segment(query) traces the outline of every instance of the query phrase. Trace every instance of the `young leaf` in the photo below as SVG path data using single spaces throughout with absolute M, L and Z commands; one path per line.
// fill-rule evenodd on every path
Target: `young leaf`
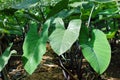
M 111 54 L 111 49 L 106 37 L 106 35 L 101 31 L 97 29 L 95 29 L 92 31 L 92 35 L 91 40 L 88 41 L 88 43 L 84 43 L 84 45 L 82 42 L 81 48 L 82 46 L 82 51 L 84 56 L 93 68 L 97 73 L 101 74 L 105 71 L 108 66 L 110 62 Z
M 50 36 L 49 38 L 52 49 L 59 55 L 60 55 L 67 51 L 77 39 L 78 38 L 81 25 L 81 20 L 80 19 L 77 19 L 70 21 L 69 25 L 67 29 L 68 30 L 62 29 L 64 28 L 57 27 L 59 25 L 56 25 L 56 29 Z M 58 23 L 61 24 L 63 23 Z M 58 22 L 60 22 L 59 20 Z
M 23 53 L 24 51 L 23 57 L 24 67 L 26 71 L 30 74 L 32 74 L 37 67 L 37 66 L 40 62 L 42 59 L 43 54 L 45 54 L 46 50 L 46 43 L 48 39 L 48 29 L 50 25 L 50 20 L 47 20 L 43 26 L 43 29 L 41 33 L 39 34 L 38 35 L 37 29 L 37 25 L 36 23 L 32 24 L 28 33 L 25 38 L 25 40 L 23 46 Z
M 0 57 L 0 71 L 3 69 L 8 62 L 9 59 L 12 53 L 10 53 L 10 49 L 12 46 L 12 42 L 10 45 L 4 52 Z

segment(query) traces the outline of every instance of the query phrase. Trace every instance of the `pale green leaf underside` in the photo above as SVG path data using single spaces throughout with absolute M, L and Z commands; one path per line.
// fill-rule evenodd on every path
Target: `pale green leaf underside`
M 12 42 L 10 45 L 4 52 L 0 57 L 0 71 L 3 69 L 8 62 L 8 61 L 10 58 L 12 53 L 10 53 L 10 49 L 12 46 Z
M 91 0 L 89 1 L 93 1 L 101 3 L 106 3 L 111 2 L 116 0 Z
M 97 73 L 102 74 L 107 68 L 110 62 L 111 56 L 111 49 L 109 44 L 106 38 L 106 36 L 102 31 L 95 29 L 94 29 L 92 33 L 92 39 L 87 43 L 89 44 L 82 44 L 81 47 L 83 48 L 82 51 L 84 56 L 93 68 Z
M 71 21 L 70 22 L 68 28 L 66 29 L 58 27 L 56 27 L 56 30 L 51 34 L 49 38 L 52 49 L 59 55 L 60 55 L 67 51 L 77 39 L 79 35 L 79 33 L 81 26 L 81 20 L 80 19 L 76 19 Z
M 74 7 L 82 6 L 82 4 L 87 4 L 89 2 L 85 1 L 80 1 L 82 2 L 76 2 L 69 4 L 69 6 Z
M 63 20 L 61 19 L 63 18 L 55 18 L 54 22 L 53 20 L 53 24 L 54 24 L 56 28 L 63 29 L 65 29 Z
M 48 29 L 50 24 L 50 20 L 49 20 L 44 24 L 43 28 L 42 33 L 38 34 L 37 29 L 37 25 L 38 24 L 34 23 L 31 25 L 30 30 L 26 36 L 25 39 L 23 46 L 23 53 L 24 51 L 23 57 L 24 67 L 26 71 L 30 74 L 32 74 L 37 67 L 40 62 L 42 59 L 43 54 L 45 54 L 46 50 L 46 43 L 48 39 Z
M 23 0 L 23 1 L 19 3 L 12 6 L 12 8 L 19 9 L 29 8 L 35 6 L 38 1 L 39 3 L 39 0 Z

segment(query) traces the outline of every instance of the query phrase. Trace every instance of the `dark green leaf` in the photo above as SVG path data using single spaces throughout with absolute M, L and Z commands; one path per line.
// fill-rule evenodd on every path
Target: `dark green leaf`
M 48 14 L 47 18 L 49 18 L 53 16 L 62 10 L 66 8 L 67 8 L 67 7 L 69 0 L 63 0 L 59 2 L 51 9 L 51 10 Z
M 88 42 L 89 36 L 88 28 L 86 26 L 82 26 L 80 31 L 79 40 L 80 44 L 84 44 Z
M 2 10 L 0 10 L 0 12 L 2 15 L 13 16 L 14 14 L 17 10 L 18 9 L 9 8 L 5 8 Z
M 41 33 L 39 34 L 38 35 L 37 28 L 37 24 L 35 23 L 32 24 L 29 31 L 26 36 L 25 39 L 23 46 L 23 53 L 24 51 L 23 57 L 24 67 L 26 71 L 30 74 L 32 74 L 37 67 L 40 62 L 42 59 L 43 54 L 45 54 L 46 50 L 46 43 L 48 39 L 48 29 L 50 25 L 50 20 L 47 20 L 43 27 L 43 29 Z

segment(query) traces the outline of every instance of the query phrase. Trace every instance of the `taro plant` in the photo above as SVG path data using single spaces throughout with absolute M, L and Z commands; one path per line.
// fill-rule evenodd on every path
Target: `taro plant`
M 71 62 L 70 61 L 71 66 L 74 66 L 74 61 L 75 63 L 75 67 L 73 71 L 76 70 L 79 80 L 82 78 L 81 74 L 82 74 L 81 70 L 82 62 L 83 57 L 88 61 L 90 65 L 96 73 L 101 74 L 106 70 L 109 65 L 111 57 L 111 50 L 110 45 L 107 39 L 108 38 L 113 38 L 115 35 L 118 29 L 119 24 L 118 24 L 117 20 L 120 16 L 119 15 L 119 10 L 118 1 L 110 0 L 89 0 L 82 1 L 76 0 L 53 0 L 53 2 L 52 2 L 48 0 L 22 0 L 24 1 L 17 2 L 10 6 L 11 7 L 6 10 L 15 10 L 13 16 L 16 19 L 17 23 L 14 23 L 13 26 L 18 25 L 23 29 L 23 33 L 25 30 L 25 26 L 28 25 L 27 28 L 29 28 L 27 32 L 26 34 L 25 32 L 25 37 L 23 45 L 23 56 L 22 54 L 23 59 L 24 69 L 30 74 L 32 74 L 39 64 L 42 59 L 42 58 L 46 51 L 46 43 L 49 42 L 53 50 L 59 57 L 59 59 L 60 65 L 65 72 L 66 73 L 72 78 L 70 79 L 74 79 L 74 77 L 71 71 L 71 70 L 67 69 L 65 65 L 63 65 L 62 60 L 67 61 L 67 58 L 69 58 Z M 0 71 L 2 69 L 6 63 L 1 63 L 2 67 L 0 67 Z M 5 29 L 4 25 L 1 25 L 0 30 L 6 31 L 2 29 L 4 28 Z M 5 11 L 6 9 L 6 8 L 2 10 L 0 11 Z M 13 30 L 14 26 L 10 28 Z M 10 33 L 10 30 L 7 31 Z M 5 60 L 8 61 L 8 59 Z M 65 78 L 68 79 L 68 77 Z M 3 56 L 5 55 L 4 53 Z M 70 55 L 71 57 L 68 56 Z

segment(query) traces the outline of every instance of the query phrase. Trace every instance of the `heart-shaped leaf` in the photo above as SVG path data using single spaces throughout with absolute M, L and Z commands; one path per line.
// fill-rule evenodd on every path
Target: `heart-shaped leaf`
M 59 21 L 56 22 L 61 22 L 59 24 L 59 25 L 56 25 L 56 27 L 55 31 L 51 34 L 49 38 L 52 49 L 59 55 L 60 55 L 67 51 L 77 39 L 79 35 L 79 33 L 81 26 L 81 20 L 80 19 L 77 19 L 70 21 L 68 28 L 66 29 L 58 27 L 57 26 L 59 26 L 61 24 L 61 26 L 63 22 Z M 59 20 L 61 19 L 56 19 Z M 57 24 L 59 23 L 55 23 Z
M 30 74 L 32 74 L 37 67 L 37 66 L 40 62 L 42 59 L 43 54 L 45 54 L 46 50 L 46 43 L 48 39 L 48 29 L 50 25 L 50 20 L 47 20 L 43 27 L 43 29 L 41 33 L 39 34 L 37 31 L 37 24 L 35 23 L 32 24 L 29 31 L 26 36 L 25 39 L 23 46 L 23 53 L 24 51 L 23 57 L 24 67 L 26 71 Z
M 91 39 L 89 39 L 87 43 L 81 43 L 82 51 L 84 56 L 93 68 L 97 73 L 102 74 L 107 68 L 110 62 L 111 56 L 111 49 L 106 37 L 106 35 L 101 31 L 97 29 L 94 29 L 92 32 Z

